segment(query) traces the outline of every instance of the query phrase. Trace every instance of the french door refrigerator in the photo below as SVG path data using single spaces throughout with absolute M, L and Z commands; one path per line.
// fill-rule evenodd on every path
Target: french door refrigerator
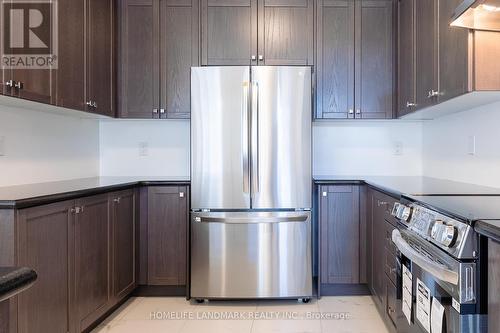
M 191 114 L 191 271 L 190 296 L 197 299 L 294 298 L 308 298 L 312 296 L 311 227 L 311 197 L 312 193 L 311 160 L 311 71 L 309 67 L 255 66 L 239 67 L 192 67 L 191 72 L 192 109 Z

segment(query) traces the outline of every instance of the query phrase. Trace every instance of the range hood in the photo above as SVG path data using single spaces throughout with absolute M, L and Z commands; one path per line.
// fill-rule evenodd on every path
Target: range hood
M 470 29 L 481 30 L 500 31 L 500 0 L 464 0 L 457 8 L 452 18 L 451 25 L 468 28 Z

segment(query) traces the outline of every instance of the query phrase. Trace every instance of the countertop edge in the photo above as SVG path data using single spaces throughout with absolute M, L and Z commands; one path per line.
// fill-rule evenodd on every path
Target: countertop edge
M 0 271 L 3 275 L 0 276 L 0 301 L 2 301 L 10 298 L 21 292 L 29 287 L 34 283 L 37 278 L 37 275 L 35 271 L 29 268 L 25 267 L 21 267 L 17 268 L 13 267 L 0 268 Z
M 474 227 L 474 230 L 480 234 L 497 242 L 500 242 L 500 228 L 497 227 L 493 225 L 487 221 L 485 221 L 479 220 L 481 221 L 477 221 Z
M 190 181 L 168 180 L 139 180 L 127 182 L 119 183 L 103 186 L 88 188 L 77 190 L 27 198 L 16 200 L 0 200 L 0 210 L 5 209 L 20 209 L 43 205 L 88 196 L 100 194 L 108 192 L 122 190 L 138 186 L 150 186 L 173 185 L 190 185 Z

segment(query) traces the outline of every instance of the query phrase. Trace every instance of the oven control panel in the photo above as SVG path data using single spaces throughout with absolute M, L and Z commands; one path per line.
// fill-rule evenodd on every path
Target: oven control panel
M 396 203 L 393 208 L 392 215 L 394 216 L 411 231 L 417 234 L 421 237 L 433 243 L 454 256 L 458 258 L 475 258 L 477 253 L 477 237 L 475 233 L 468 224 L 449 217 L 427 208 L 414 203 L 406 205 L 402 203 Z

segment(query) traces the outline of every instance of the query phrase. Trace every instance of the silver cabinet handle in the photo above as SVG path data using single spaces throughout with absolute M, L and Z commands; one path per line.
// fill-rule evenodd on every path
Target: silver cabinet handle
M 121 199 L 120 197 L 116 197 L 118 198 L 114 198 L 113 201 L 116 203 L 120 203 Z
M 93 105 L 93 101 L 87 101 L 86 104 L 87 106 L 92 107 Z
M 165 109 L 160 109 L 160 114 L 164 114 L 165 113 Z
M 435 97 L 439 96 L 440 94 L 440 92 L 438 91 L 432 90 L 428 92 L 428 97 L 429 99 Z
M 259 87 L 257 82 L 253 82 L 251 91 L 252 99 L 251 124 L 251 155 L 252 175 L 251 179 L 252 185 L 252 193 L 257 193 L 260 191 L 259 158 L 259 142 L 258 138 L 259 114 Z
M 382 201 L 377 200 L 378 207 L 383 206 L 387 206 L 388 204 L 388 202 Z
M 12 87 L 14 86 L 14 82 L 13 80 L 9 80 L 5 82 L 5 85 L 8 87 Z
M 248 113 L 250 101 L 249 90 L 249 82 L 243 82 L 243 89 L 242 112 L 241 132 L 242 138 L 242 161 L 243 183 L 243 192 L 248 194 L 250 190 L 249 187 L 250 178 L 249 167 L 249 141 L 248 118 Z
M 348 112 L 348 114 L 354 114 L 354 110 L 353 109 L 349 109 Z
M 97 108 L 98 107 L 96 102 L 94 101 L 92 106 L 95 108 Z
M 327 197 L 327 195 L 328 195 L 326 191 L 323 191 L 322 194 L 323 197 Z
M 152 112 L 154 113 L 152 114 L 157 114 L 158 113 L 158 109 L 154 108 Z
M 82 212 L 83 212 L 83 207 L 75 207 L 70 209 L 70 213 L 74 214 L 78 214 Z
M 360 109 L 356 109 L 356 114 L 361 114 L 361 113 Z
M 257 59 L 256 55 L 252 55 L 251 58 L 252 61 L 256 61 Z
M 407 108 L 416 107 L 416 104 L 411 102 L 408 102 L 407 100 L 406 106 Z
M 15 88 L 19 89 L 23 89 L 24 85 L 23 82 L 19 81 L 17 81 L 14 85 Z
M 259 55 L 258 57 L 259 61 L 263 61 L 264 60 L 264 56 L 263 55 Z
M 179 192 L 179 196 L 180 198 L 184 198 L 185 194 L 184 192 Z

